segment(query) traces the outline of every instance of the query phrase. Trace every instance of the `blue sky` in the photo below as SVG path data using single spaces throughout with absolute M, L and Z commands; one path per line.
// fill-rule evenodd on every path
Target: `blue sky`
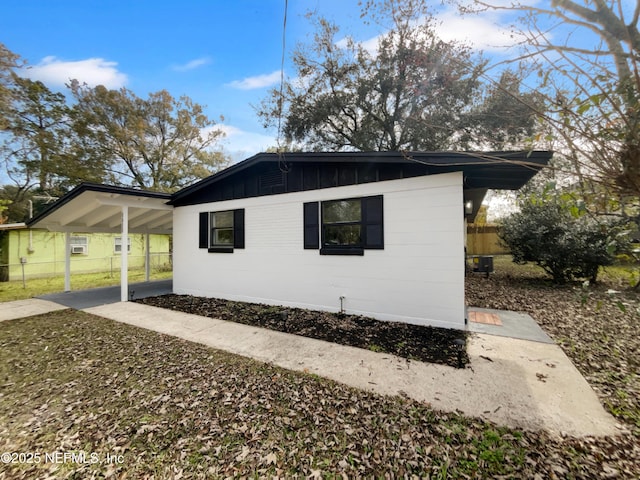
M 251 105 L 255 105 L 279 82 L 282 51 L 284 0 L 140 0 L 82 1 L 60 0 L 3 0 L 0 10 L 0 42 L 27 61 L 30 67 L 24 74 L 44 82 L 49 88 L 63 90 L 65 82 L 74 77 L 91 85 L 102 84 L 110 88 L 127 87 L 143 99 L 150 93 L 165 89 L 175 97 L 186 95 L 196 102 L 206 106 L 208 116 L 217 121 L 224 116 L 221 126 L 228 136 L 222 141 L 225 149 L 236 161 L 275 145 L 275 132 L 263 130 Z M 296 42 L 308 42 L 312 37 L 312 27 L 304 15 L 310 11 L 315 11 L 337 22 L 358 41 L 372 41 L 381 32 L 374 26 L 367 27 L 362 23 L 357 0 L 289 0 L 286 34 L 286 54 L 285 73 L 294 75 L 289 60 Z M 466 39 L 487 51 L 509 39 L 496 26 L 501 20 L 497 15 L 462 20 L 452 11 L 443 10 L 440 15 L 444 25 L 440 34 L 448 39 Z

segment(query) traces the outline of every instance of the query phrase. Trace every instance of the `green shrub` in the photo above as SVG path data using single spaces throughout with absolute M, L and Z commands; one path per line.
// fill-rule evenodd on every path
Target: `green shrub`
M 587 279 L 595 283 L 599 268 L 613 263 L 621 234 L 621 228 L 619 224 L 588 214 L 583 205 L 568 194 L 559 194 L 547 188 L 539 195 L 532 195 L 521 203 L 519 212 L 513 214 L 505 219 L 499 231 L 500 238 L 509 247 L 515 263 L 533 262 L 542 268 L 559 284 L 576 279 Z

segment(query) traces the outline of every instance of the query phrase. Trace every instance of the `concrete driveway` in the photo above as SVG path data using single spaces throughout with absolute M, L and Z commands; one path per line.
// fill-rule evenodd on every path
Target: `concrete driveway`
M 80 310 L 95 306 L 115 303 L 120 302 L 121 296 L 120 286 L 105 287 L 44 295 L 37 298 L 60 304 L 72 308 Z M 166 280 L 158 280 L 146 282 L 133 283 L 129 285 L 129 299 L 137 299 L 168 294 L 173 292 L 173 283 L 171 278 Z

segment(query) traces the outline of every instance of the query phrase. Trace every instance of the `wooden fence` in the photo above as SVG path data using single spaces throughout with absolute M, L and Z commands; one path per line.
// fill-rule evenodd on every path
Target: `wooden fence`
M 467 255 L 492 255 L 509 254 L 508 248 L 502 244 L 498 236 L 497 231 L 498 227 L 495 225 L 481 225 L 469 224 L 467 227 Z

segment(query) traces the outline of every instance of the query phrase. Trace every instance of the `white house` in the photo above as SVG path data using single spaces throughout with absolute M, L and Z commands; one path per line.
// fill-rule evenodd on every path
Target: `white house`
M 466 221 L 474 218 L 488 189 L 519 189 L 549 161 L 551 152 L 366 152 L 259 154 L 171 195 L 164 208 L 173 207 L 173 292 L 178 293 L 365 315 L 380 319 L 453 328 L 465 327 L 464 260 Z M 82 228 L 84 223 L 102 215 L 98 210 L 84 219 L 67 212 L 56 212 L 58 208 L 72 208 L 73 203 L 63 198 L 31 222 L 31 227 L 60 228 L 60 218 L 74 219 L 63 227 L 68 231 Z M 111 213 L 109 227 L 129 231 L 128 211 L 136 206 L 158 209 L 160 197 L 149 198 L 149 192 L 141 192 L 138 200 L 134 190 L 117 189 L 118 201 L 103 202 L 106 206 L 123 205 L 120 226 Z M 84 185 L 69 193 L 78 205 L 90 203 L 92 187 Z M 99 195 L 106 196 L 110 187 L 101 186 Z
M 465 324 L 464 280 L 465 204 L 468 218 L 474 216 L 488 188 L 519 188 L 551 158 L 549 152 L 509 153 L 384 153 L 344 153 L 260 154 L 174 194 L 170 202 L 174 207 L 174 292 L 178 293 L 364 315 L 380 319 L 463 329 Z

